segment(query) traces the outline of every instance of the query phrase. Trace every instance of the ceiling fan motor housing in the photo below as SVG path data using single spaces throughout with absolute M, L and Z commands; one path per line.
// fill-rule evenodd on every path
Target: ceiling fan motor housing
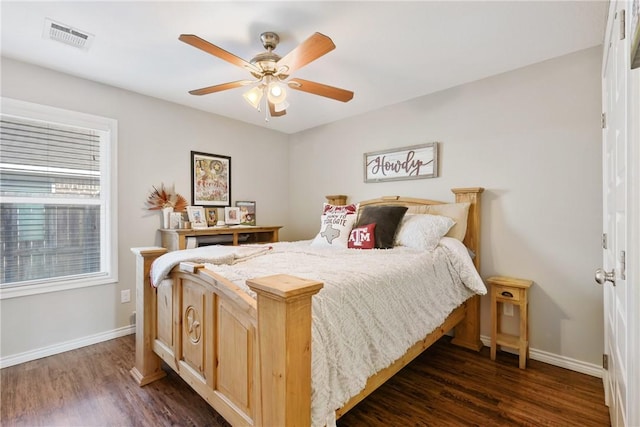
M 258 54 L 251 59 L 250 63 L 256 66 L 263 71 L 262 74 L 251 72 L 256 78 L 260 78 L 264 75 L 272 75 L 277 72 L 276 64 L 280 58 L 280 56 L 270 51 Z
M 279 42 L 279 36 L 273 32 L 263 32 L 260 37 L 264 47 L 268 52 L 263 52 L 256 55 L 249 62 L 262 70 L 262 73 L 251 72 L 253 76 L 259 79 L 263 78 L 266 75 L 274 75 L 277 71 L 276 64 L 281 58 L 280 56 L 273 52 Z
M 276 33 L 272 32 L 263 32 L 260 36 L 263 45 L 265 49 L 270 50 L 274 50 L 279 42 L 279 37 Z

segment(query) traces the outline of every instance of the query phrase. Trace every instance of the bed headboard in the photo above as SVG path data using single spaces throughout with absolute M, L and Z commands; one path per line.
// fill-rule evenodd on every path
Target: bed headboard
M 455 195 L 455 203 L 469 202 L 470 205 L 467 222 L 467 229 L 463 243 L 475 254 L 473 261 L 476 268 L 480 273 L 480 234 L 481 194 L 485 189 L 480 187 L 472 188 L 455 188 L 451 190 Z M 380 205 L 400 205 L 409 207 L 411 212 L 411 207 L 417 207 L 426 205 L 443 204 L 450 202 L 445 202 L 426 199 L 415 198 L 396 196 L 385 196 L 375 199 L 361 201 L 359 206 Z M 346 196 L 340 195 L 338 196 L 327 196 L 328 200 L 340 201 L 342 203 L 331 203 L 334 204 L 346 204 Z

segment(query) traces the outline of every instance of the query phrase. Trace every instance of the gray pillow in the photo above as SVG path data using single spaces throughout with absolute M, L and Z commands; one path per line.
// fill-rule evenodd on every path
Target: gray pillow
M 408 208 L 404 206 L 366 206 L 360 210 L 358 221 L 356 226 L 361 226 L 374 223 L 376 224 L 375 231 L 375 248 L 385 249 L 392 248 L 396 232 L 400 222 Z

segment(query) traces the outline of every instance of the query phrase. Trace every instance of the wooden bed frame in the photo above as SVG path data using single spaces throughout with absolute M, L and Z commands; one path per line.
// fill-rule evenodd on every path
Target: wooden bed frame
M 198 265 L 191 272 L 173 268 L 173 286 L 152 287 L 149 278 L 151 263 L 167 251 L 163 247 L 132 248 L 137 257 L 136 288 L 136 348 L 135 365 L 130 373 L 141 387 L 167 375 L 162 369 L 163 361 L 176 372 L 223 417 L 233 425 L 274 426 L 305 426 L 311 424 L 311 299 L 324 285 L 320 282 L 284 275 L 277 275 L 249 280 L 247 284 L 257 295 L 256 301 L 226 279 Z M 474 296 L 452 312 L 442 325 L 418 342 L 393 364 L 369 378 L 365 389 L 336 412 L 336 418 L 344 414 L 451 329 L 455 329 L 454 344 L 476 350 L 481 349 L 479 296 Z M 475 253 L 474 264 L 480 270 L 480 198 L 483 188 L 453 188 L 456 202 L 471 202 L 464 244 Z M 393 196 L 361 202 L 360 206 L 393 204 L 409 206 L 409 212 L 419 206 L 444 203 L 430 200 Z

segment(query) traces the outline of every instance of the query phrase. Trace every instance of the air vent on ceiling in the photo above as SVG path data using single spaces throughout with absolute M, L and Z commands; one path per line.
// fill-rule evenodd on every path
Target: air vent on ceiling
M 81 49 L 88 50 L 92 43 L 94 38 L 94 35 L 70 26 L 52 20 L 46 17 L 45 21 L 45 25 L 43 33 L 43 37 L 49 39 L 58 41 Z

